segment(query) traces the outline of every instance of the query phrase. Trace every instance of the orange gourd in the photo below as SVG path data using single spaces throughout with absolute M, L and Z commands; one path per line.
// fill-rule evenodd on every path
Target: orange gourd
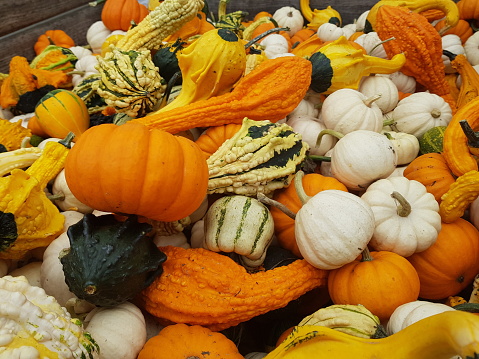
M 442 223 L 442 228 L 435 243 L 425 251 L 414 254 L 407 258 L 417 271 L 421 284 L 419 296 L 424 299 L 435 300 L 443 299 L 458 294 L 470 284 L 479 272 L 479 231 L 469 222 L 464 219 L 460 218 L 451 223 Z
M 459 11 L 460 19 L 467 20 L 479 20 L 479 5 L 477 1 L 475 0 L 461 0 L 457 2 L 457 6 Z
M 450 104 L 454 112 L 456 106 L 454 100 L 450 94 L 450 89 L 445 77 L 445 67 L 442 58 L 442 40 L 440 35 L 431 23 L 423 16 L 408 9 L 398 6 L 383 5 L 378 8 L 375 29 L 379 37 L 382 41 L 393 38 L 394 40 L 384 42 L 383 46 L 389 58 L 403 52 L 406 56 L 406 61 L 401 70 L 404 74 L 415 77 L 416 81 L 424 86 L 431 92 L 442 97 Z
M 242 126 L 241 124 L 229 124 L 225 125 L 209 127 L 203 134 L 201 134 L 195 142 L 205 154 L 206 158 L 210 157 L 226 140 L 231 138 L 236 133 L 237 133 Z
M 366 249 L 363 253 L 362 259 L 358 259 L 339 268 L 330 271 L 328 279 L 328 287 L 331 298 L 334 304 L 362 304 L 382 321 L 387 320 L 398 306 L 418 299 L 420 288 L 419 277 L 414 267 L 409 263 L 407 259 L 393 252 L 386 251 L 370 252 Z
M 164 328 L 156 335 L 149 339 L 139 353 L 137 359 L 183 359 L 187 358 L 208 359 L 245 359 L 239 352 L 234 342 L 229 339 L 223 334 L 219 332 L 214 332 L 204 327 L 196 325 L 190 326 L 183 324 L 174 324 Z
M 245 268 L 224 255 L 201 248 L 186 248 L 167 246 L 160 249 L 168 256 L 163 266 L 163 274 L 155 279 L 153 283 L 141 293 L 142 308 L 166 323 L 181 323 L 204 326 L 214 331 L 220 331 L 270 311 L 286 306 L 290 301 L 298 298 L 312 289 L 326 285 L 328 272 L 314 267 L 304 260 L 299 259 L 285 266 L 276 267 L 270 270 L 248 273 Z
M 464 54 L 457 54 L 457 55 L 447 52 L 448 56 L 450 56 L 451 62 L 451 67 L 456 70 L 461 77 L 462 81 L 459 91 L 457 102 L 457 107 L 458 109 L 465 105 L 470 101 L 476 98 L 479 94 L 479 75 L 475 69 L 467 59 Z
M 206 161 L 202 152 L 194 142 L 184 137 L 172 135 L 161 130 L 151 130 L 140 124 L 129 122 L 120 126 L 112 124 L 105 124 L 94 126 L 85 131 L 70 152 L 65 165 L 65 177 L 71 191 L 78 200 L 88 206 L 101 211 L 128 214 L 134 214 L 155 220 L 168 222 L 179 220 L 188 216 L 198 209 L 205 197 L 208 183 L 208 171 Z
M 106 27 L 112 31 L 119 30 L 127 31 L 131 27 L 132 23 L 138 24 L 149 12 L 147 7 L 136 0 L 106 0 L 101 13 L 101 19 Z
M 29 120 L 27 126 L 28 129 L 30 129 L 32 134 L 35 135 L 45 138 L 49 137 L 49 136 L 43 129 L 36 116 L 34 114 Z
M 464 44 L 469 37 L 474 33 L 473 29 L 467 20 L 460 19 L 457 24 L 454 27 L 450 28 L 445 32 L 442 35 L 454 34 L 460 37 L 463 44 Z M 446 24 L 445 20 L 439 20 L 434 26 L 438 31 L 442 29 L 446 26 Z
M 287 249 L 301 259 L 302 256 L 296 242 L 295 233 L 295 221 L 276 207 L 271 207 L 270 210 L 274 221 L 275 233 L 279 243 L 283 248 Z M 303 188 L 308 196 L 313 196 L 321 191 L 334 189 L 348 192 L 347 187 L 333 177 L 327 177 L 317 173 L 311 173 L 305 175 L 302 180 Z M 274 192 L 273 199 L 284 205 L 294 213 L 298 212 L 302 205 L 296 191 L 294 181 L 287 187 Z
M 165 38 L 163 41 L 168 43 L 172 43 L 179 39 L 186 40 L 193 36 L 200 35 L 206 32 L 215 28 L 211 23 L 207 21 L 206 16 L 203 12 L 199 12 L 194 18 L 182 26 L 179 30 Z
M 304 41 L 308 39 L 316 33 L 315 31 L 307 28 L 303 28 L 295 33 L 291 38 L 291 43 L 293 46 L 303 42 Z
M 272 18 L 273 15 L 270 13 L 266 11 L 262 11 L 258 12 L 255 16 L 254 15 L 253 22 L 263 17 L 268 17 Z
M 445 17 L 445 13 L 442 10 L 438 9 L 429 9 L 424 11 L 418 12 L 423 16 L 430 22 L 436 21 L 444 18 Z
M 48 46 L 53 44 L 62 47 L 69 48 L 76 45 L 74 41 L 65 31 L 61 30 L 47 30 L 44 34 L 40 35 L 34 45 L 34 50 L 37 56 Z
M 445 158 L 441 153 L 430 153 L 419 156 L 410 163 L 408 164 L 403 173 L 404 176 L 410 180 L 415 180 L 423 184 L 428 192 L 434 195 L 435 198 L 440 204 L 442 195 L 447 192 L 451 184 L 455 182 L 455 178 L 447 165 Z
M 324 44 L 324 41 L 319 38 L 316 33 L 315 33 L 307 39 L 302 42 L 291 50 L 292 51 L 290 52 L 299 57 L 303 57 L 310 56 L 314 53 L 318 51 L 320 47 Z

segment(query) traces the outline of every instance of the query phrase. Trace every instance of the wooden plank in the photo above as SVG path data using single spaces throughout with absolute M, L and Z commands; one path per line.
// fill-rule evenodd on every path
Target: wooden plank
M 0 36 L 2 36 L 27 27 L 38 22 L 48 19 L 84 5 L 87 4 L 88 0 L 50 0 L 46 1 L 24 0 L 5 0 L 0 2 L 0 14 L 2 14 L 2 20 L 0 23 Z
M 49 29 L 61 29 L 68 33 L 73 39 L 77 45 L 87 45 L 86 33 L 91 24 L 101 19 L 101 12 L 102 6 L 91 7 L 87 4 L 35 24 L 4 36 L 0 37 L 0 44 L 3 44 L 0 48 L 0 73 L 9 73 L 8 67 L 10 60 L 13 56 L 23 56 L 30 60 L 35 56 L 33 46 L 39 36 Z

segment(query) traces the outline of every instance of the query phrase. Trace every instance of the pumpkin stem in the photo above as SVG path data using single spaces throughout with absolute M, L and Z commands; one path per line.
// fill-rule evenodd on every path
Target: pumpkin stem
M 312 197 L 308 196 L 305 191 L 303 185 L 302 180 L 304 176 L 304 172 L 300 170 L 295 175 L 294 179 L 294 183 L 295 189 L 300 200 L 303 205 Z
M 443 55 L 447 56 L 448 57 L 450 61 L 452 61 L 456 58 L 457 54 L 453 53 L 452 52 L 447 50 L 443 50 Z
M 441 115 L 441 111 L 438 109 L 433 109 L 431 112 L 431 116 L 434 118 L 439 118 Z
M 322 130 L 318 135 L 316 142 L 315 147 L 319 147 L 321 143 L 322 137 L 325 135 L 331 135 L 339 139 L 340 139 L 345 136 L 339 132 L 329 129 L 324 129 L 326 130 Z
M 20 148 L 24 148 L 28 147 L 31 143 L 30 144 L 31 138 L 32 137 L 27 136 L 23 138 L 20 145 Z
M 386 113 L 385 118 L 385 120 L 383 122 L 383 127 L 394 125 L 396 121 L 394 119 L 392 116 L 393 115 L 387 115 Z
M 177 71 L 177 72 L 173 74 L 173 75 L 168 82 L 163 96 L 158 106 L 155 110 L 158 110 L 166 106 L 168 102 L 169 97 L 173 88 L 176 84 L 182 77 L 182 75 L 181 71 Z
M 230 0 L 221 0 L 219 1 L 218 10 L 218 18 L 220 21 L 225 19 L 226 15 L 226 11 L 227 5 L 228 4 Z
M 257 200 L 266 205 L 273 206 L 277 208 L 294 220 L 296 218 L 296 214 L 289 209 L 288 207 L 281 203 L 268 197 L 263 193 L 258 192 L 260 193 L 257 193 Z
M 373 52 L 376 48 L 383 44 L 392 40 L 396 40 L 396 38 L 394 37 L 390 37 L 392 38 L 389 38 L 385 40 L 381 41 L 374 46 L 369 52 L 369 54 Z
M 63 145 L 68 148 L 71 148 L 71 143 L 73 139 L 75 136 L 73 132 L 69 132 L 65 138 L 57 142 Z
M 361 262 L 370 261 L 374 260 L 373 259 L 367 246 L 366 247 L 362 252 L 362 255 Z
M 63 192 L 61 191 L 55 194 L 47 195 L 47 198 L 52 201 L 59 200 L 61 201 L 65 199 L 65 196 Z
M 331 162 L 331 157 L 326 156 L 312 155 L 310 155 L 306 156 L 314 161 L 318 161 Z
M 398 206 L 397 207 L 397 212 L 400 217 L 407 217 L 411 212 L 411 206 L 404 196 L 402 196 L 399 192 L 395 191 L 394 190 L 392 194 L 391 192 L 391 197 L 399 202 Z
M 288 31 L 291 29 L 287 27 L 276 27 L 272 29 L 270 29 L 257 36 L 244 45 L 246 50 L 248 48 L 259 41 L 265 37 L 273 33 L 283 31 Z
M 382 95 L 381 94 L 377 94 L 370 97 L 363 101 L 364 103 L 367 107 L 371 107 L 372 103 L 373 103 L 382 97 Z
M 473 148 L 479 150 L 479 133 L 474 131 L 466 120 L 460 120 L 459 123 L 468 141 L 467 144 L 468 146 Z

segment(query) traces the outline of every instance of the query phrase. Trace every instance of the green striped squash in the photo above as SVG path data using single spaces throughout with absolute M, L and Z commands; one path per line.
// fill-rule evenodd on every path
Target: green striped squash
M 60 138 L 65 138 L 71 131 L 75 136 L 74 141 L 79 137 L 88 129 L 90 121 L 90 116 L 83 100 L 77 95 L 71 91 L 63 89 L 55 89 L 46 94 L 37 104 L 35 110 L 35 114 L 43 130 L 51 137 Z
M 233 252 L 239 254 L 242 264 L 246 267 L 257 267 L 261 265 L 265 259 L 266 251 L 270 244 L 274 233 L 274 226 L 273 219 L 269 210 L 266 206 L 254 198 L 240 195 L 223 196 L 214 202 L 207 211 L 204 222 L 204 230 L 205 236 L 204 247 L 215 252 L 225 252 L 229 253 Z
M 419 138 L 420 154 L 435 153 L 439 153 L 443 151 L 443 143 L 444 133 L 446 129 L 446 126 L 438 126 L 430 129 L 424 133 L 424 135 Z
M 86 77 L 75 86 L 72 91 L 80 97 L 83 101 L 87 107 L 89 113 L 91 114 L 100 112 L 105 109 L 107 105 L 104 99 L 100 96 L 98 94 L 95 87 L 101 80 L 101 75 L 97 73 L 96 74 L 92 74 Z

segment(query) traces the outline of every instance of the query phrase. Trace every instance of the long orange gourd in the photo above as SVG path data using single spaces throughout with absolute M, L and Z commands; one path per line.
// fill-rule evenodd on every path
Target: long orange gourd
M 228 257 L 202 248 L 185 248 L 169 246 L 160 248 L 168 257 L 163 266 L 163 273 L 148 287 L 142 292 L 141 299 L 143 308 L 153 315 L 168 322 L 201 325 L 215 331 L 220 331 L 248 320 L 256 316 L 285 306 L 291 301 L 315 288 L 326 285 L 328 272 L 314 267 L 301 258 L 290 264 L 269 270 L 250 274 L 241 266 Z
M 276 122 L 283 118 L 297 107 L 309 88 L 311 82 L 312 66 L 310 61 L 296 56 L 288 56 L 264 61 L 259 66 L 239 80 L 232 92 L 205 100 L 201 100 L 185 106 L 162 112 L 150 114 L 144 117 L 131 120 L 143 124 L 150 128 L 160 129 L 172 133 L 176 133 L 198 127 L 209 127 L 232 123 L 241 124 L 245 117 L 255 120 L 268 120 L 272 122 Z
M 477 130 L 479 127 L 479 96 L 478 96 L 458 109 L 449 123 L 444 133 L 443 146 L 443 155 L 450 169 L 456 176 L 460 176 L 472 170 L 478 170 L 478 164 L 475 157 L 471 153 L 469 150 L 467 138 L 459 122 L 462 120 L 466 120 L 472 129 Z

